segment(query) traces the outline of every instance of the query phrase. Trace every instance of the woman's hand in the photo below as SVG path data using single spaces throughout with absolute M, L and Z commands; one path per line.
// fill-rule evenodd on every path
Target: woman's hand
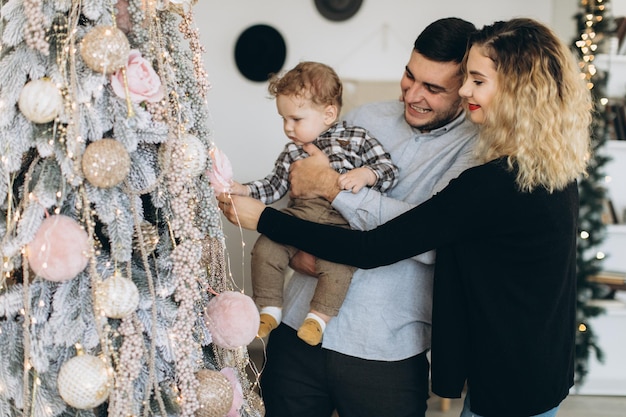
M 218 204 L 219 208 L 230 222 L 243 228 L 256 231 L 259 219 L 261 214 L 265 208 L 265 204 L 258 200 L 250 197 L 239 196 L 226 193 L 222 193 L 217 196 Z

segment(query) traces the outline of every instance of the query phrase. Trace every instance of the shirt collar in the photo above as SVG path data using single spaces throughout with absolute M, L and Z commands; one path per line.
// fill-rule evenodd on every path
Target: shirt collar
M 428 136 L 437 137 L 442 135 L 464 123 L 469 122 L 466 117 L 465 112 L 466 111 L 462 111 L 457 117 L 447 124 L 443 126 L 425 133 L 420 132 L 416 127 L 412 129 L 420 136 L 424 137 Z

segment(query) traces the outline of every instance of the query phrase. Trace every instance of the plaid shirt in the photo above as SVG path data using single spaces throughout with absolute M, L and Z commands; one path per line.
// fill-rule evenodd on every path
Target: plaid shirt
M 392 162 L 390 156 L 376 139 L 372 137 L 366 129 L 354 126 L 349 126 L 344 122 L 336 124 L 320 135 L 313 143 L 328 156 L 332 168 L 341 174 L 355 168 L 366 166 L 372 170 L 377 177 L 377 182 L 371 187 L 381 192 L 385 192 L 397 183 L 398 169 Z M 250 190 L 250 195 L 266 204 L 270 204 L 282 198 L 288 191 L 290 186 L 288 177 L 291 163 L 297 160 L 307 158 L 308 154 L 299 146 L 290 141 L 276 160 L 273 171 L 263 179 L 246 183 Z

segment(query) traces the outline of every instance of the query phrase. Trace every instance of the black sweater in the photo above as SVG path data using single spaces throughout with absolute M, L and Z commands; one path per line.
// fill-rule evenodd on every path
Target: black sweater
M 278 242 L 291 245 L 330 261 L 368 268 L 389 264 L 437 248 L 434 285 L 432 359 L 432 390 L 442 397 L 460 397 L 466 379 L 471 391 L 473 412 L 488 417 L 519 417 L 540 414 L 558 405 L 567 395 L 573 383 L 575 338 L 575 269 L 578 204 L 577 184 L 573 182 L 564 189 L 551 194 L 541 187 L 530 193 L 519 191 L 515 181 L 515 173 L 508 170 L 503 159 L 467 170 L 434 197 L 412 210 L 369 232 L 349 230 L 306 222 L 269 208 L 263 211 L 257 230 Z

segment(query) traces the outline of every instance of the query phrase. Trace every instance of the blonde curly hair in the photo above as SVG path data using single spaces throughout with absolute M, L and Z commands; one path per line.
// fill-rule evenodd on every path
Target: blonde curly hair
M 469 40 L 468 50 L 473 46 L 495 63 L 498 80 L 498 88 L 484 122 L 481 126 L 477 150 L 478 157 L 485 162 L 507 156 L 510 169 L 518 168 L 517 183 L 522 191 L 531 191 L 537 187 L 544 187 L 550 192 L 564 188 L 570 182 L 585 174 L 590 155 L 590 128 L 593 106 L 590 92 L 583 80 L 572 53 L 549 28 L 532 19 L 521 18 L 503 22 L 497 22 L 474 33 Z

